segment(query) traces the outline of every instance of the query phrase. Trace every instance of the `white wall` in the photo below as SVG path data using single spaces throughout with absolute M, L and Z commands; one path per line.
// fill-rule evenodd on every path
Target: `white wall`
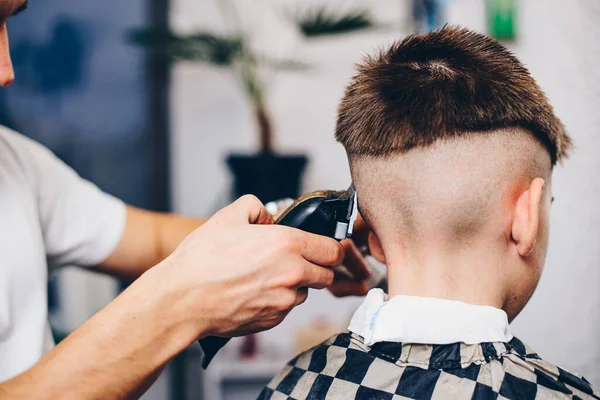
M 600 147 L 599 125 L 600 81 L 592 72 L 600 57 L 599 47 L 589 39 L 592 32 L 599 33 L 600 8 L 595 0 L 564 1 L 558 0 L 521 0 L 519 41 L 509 46 L 526 64 L 548 95 L 576 142 L 577 148 L 573 158 L 555 172 L 551 247 L 544 276 L 533 299 L 513 325 L 515 333 L 550 361 L 582 373 L 600 387 L 600 294 L 600 210 L 597 206 L 600 195 L 600 182 L 594 177 L 600 170 L 600 158 L 595 153 Z M 366 1 L 382 20 L 396 24 L 392 29 L 340 39 L 322 39 L 308 43 L 301 40 L 274 11 L 276 6 L 291 7 L 308 1 L 240 0 L 244 13 L 258 30 L 257 42 L 266 47 L 273 46 L 275 54 L 283 54 L 312 63 L 316 67 L 309 72 L 280 74 L 272 80 L 269 97 L 276 124 L 278 149 L 283 152 L 306 152 L 312 159 L 304 183 L 304 191 L 322 188 L 342 188 L 348 186 L 349 174 L 343 150 L 332 138 L 337 103 L 353 70 L 353 65 L 364 54 L 405 34 L 398 24 L 405 18 L 407 1 Z M 256 144 L 250 111 L 233 79 L 226 72 L 203 66 L 181 64 L 174 69 L 172 93 L 172 121 L 173 199 L 176 210 L 188 214 L 207 215 L 226 203 L 230 180 L 222 160 L 229 151 L 252 152 Z M 358 303 L 358 299 L 335 300 L 325 292 L 312 294 L 307 304 L 298 309 L 279 327 L 264 335 L 264 342 L 283 350 L 291 346 L 290 332 L 323 312 L 340 323 L 347 319 Z M 200 27 L 219 29 L 222 24 L 214 0 L 173 0 L 172 23 L 175 28 L 185 30 Z M 462 24 L 480 31 L 485 29 L 483 0 L 454 0 L 449 11 L 449 22 Z

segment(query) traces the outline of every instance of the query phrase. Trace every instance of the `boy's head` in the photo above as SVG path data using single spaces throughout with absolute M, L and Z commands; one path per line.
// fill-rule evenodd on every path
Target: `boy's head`
M 371 242 L 374 255 L 387 263 L 390 276 L 390 295 L 401 293 L 428 295 L 496 305 L 504 308 L 512 319 L 524 306 L 536 287 L 544 263 L 548 237 L 548 210 L 551 200 L 550 179 L 553 166 L 566 156 L 572 144 L 544 94 L 520 62 L 497 41 L 462 28 L 452 27 L 422 35 L 409 36 L 378 56 L 367 59 L 349 85 L 339 109 L 336 137 L 346 149 L 362 215 L 374 231 Z

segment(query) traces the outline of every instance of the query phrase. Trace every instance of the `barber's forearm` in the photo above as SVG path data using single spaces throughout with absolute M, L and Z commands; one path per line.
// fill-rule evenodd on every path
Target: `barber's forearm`
M 0 385 L 0 399 L 38 399 L 42 398 L 81 399 L 119 399 L 139 394 L 140 386 L 148 385 L 156 378 L 157 374 L 171 358 L 191 344 L 197 337 L 199 328 L 177 320 L 173 308 L 173 302 L 161 294 L 161 282 L 153 282 L 144 276 L 62 342 L 30 370 Z
M 160 250 L 158 254 L 158 263 L 171 254 L 182 241 L 194 230 L 206 222 L 205 219 L 185 217 L 169 214 L 156 214 L 156 221 L 158 241 Z
M 204 219 L 183 217 L 170 214 L 152 212 L 128 206 L 127 211 L 127 222 L 121 240 L 112 254 L 98 267 L 98 271 L 105 272 L 129 280 L 133 280 L 150 268 L 161 262 L 165 258 L 172 253 L 179 244 L 186 236 L 205 222 Z

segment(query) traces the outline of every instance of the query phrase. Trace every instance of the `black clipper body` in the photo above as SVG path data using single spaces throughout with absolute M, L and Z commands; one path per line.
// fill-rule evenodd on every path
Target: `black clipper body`
M 339 241 L 351 237 L 358 210 L 356 192 L 353 185 L 346 191 L 316 191 L 305 195 L 296 200 L 279 215 L 275 221 L 276 224 L 288 226 L 300 229 L 304 231 L 333 238 Z M 217 353 L 229 340 L 229 338 L 211 337 L 198 340 L 204 353 L 201 367 L 206 368 Z
M 310 193 L 301 197 L 285 210 L 275 221 L 276 224 L 298 228 L 304 231 L 330 237 L 338 240 L 342 240 L 351 237 L 354 223 L 358 214 L 356 193 L 352 185 L 348 191 L 318 191 Z

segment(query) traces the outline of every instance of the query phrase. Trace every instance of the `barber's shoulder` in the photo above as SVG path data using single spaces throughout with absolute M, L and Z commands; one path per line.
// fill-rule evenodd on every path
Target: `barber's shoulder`
M 26 138 L 22 135 L 6 127 L 0 125 L 0 167 L 8 168 L 22 165 L 22 159 L 21 148 L 27 146 Z
M 25 157 L 54 157 L 53 152 L 40 143 L 22 134 L 4 126 L 0 125 L 0 158 L 12 153 L 17 159 L 21 159 Z
M 18 174 L 22 174 L 30 178 L 41 173 L 46 169 L 54 162 L 58 160 L 51 151 L 41 144 L 26 136 L 6 127 L 0 125 L 0 169 L 7 171 L 14 175 Z
M 5 153 L 6 151 L 15 150 L 17 151 L 22 148 L 30 148 L 43 149 L 46 151 L 50 151 L 41 144 L 28 137 L 9 128 L 4 126 L 0 125 L 0 152 Z

